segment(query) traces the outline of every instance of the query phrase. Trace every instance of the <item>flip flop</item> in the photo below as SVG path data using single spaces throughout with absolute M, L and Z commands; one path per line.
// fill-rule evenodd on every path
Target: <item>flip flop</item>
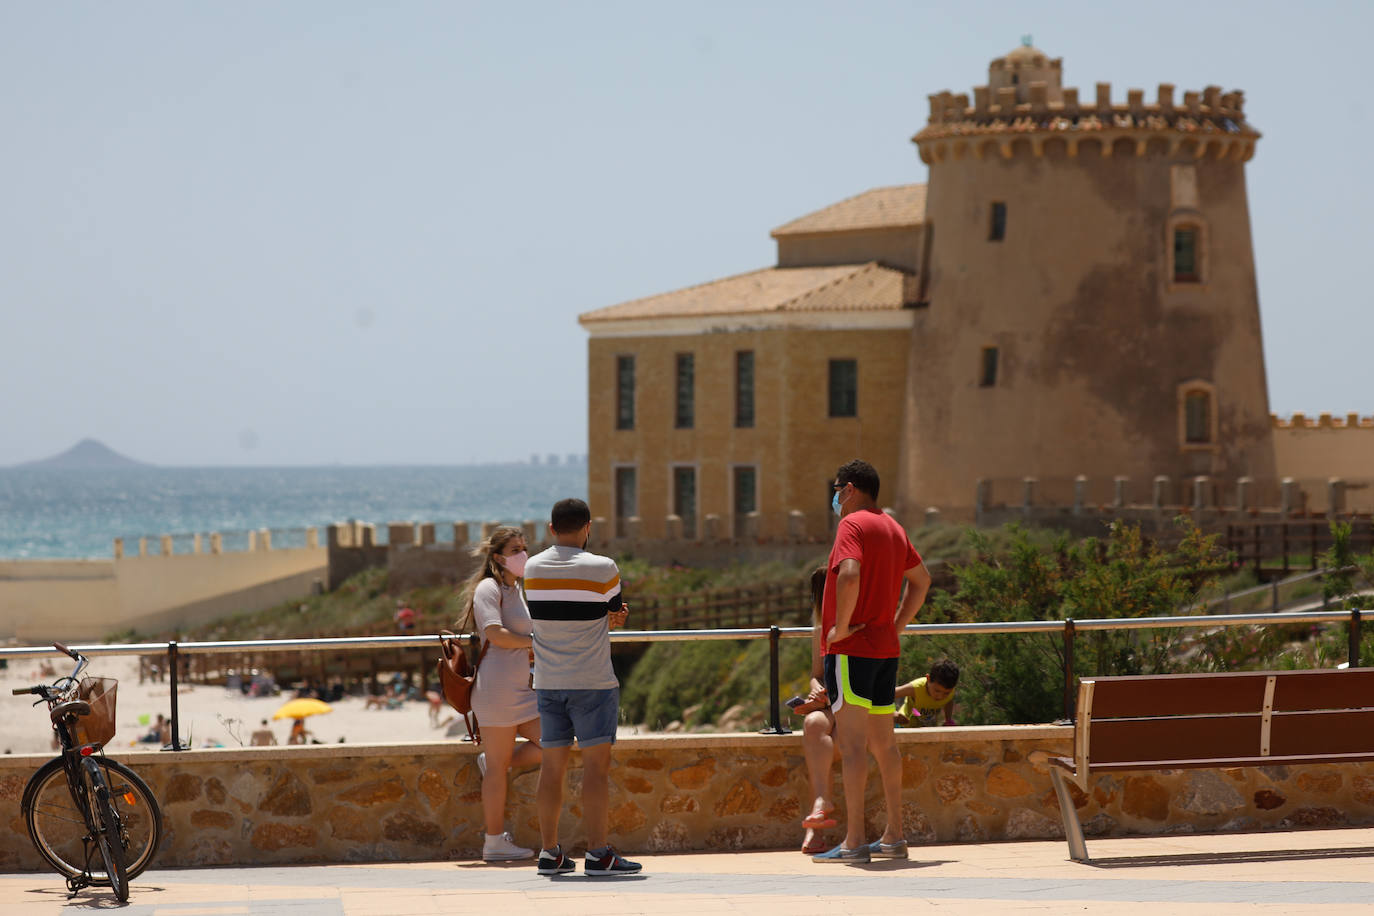
M 818 839 L 813 839 L 812 843 L 801 846 L 801 853 L 805 855 L 815 855 L 827 851 L 830 847 L 824 842 Z
M 813 813 L 806 816 L 802 822 L 803 826 L 812 829 L 823 829 L 837 826 L 837 822 L 830 812 L 826 812 L 819 814 Z

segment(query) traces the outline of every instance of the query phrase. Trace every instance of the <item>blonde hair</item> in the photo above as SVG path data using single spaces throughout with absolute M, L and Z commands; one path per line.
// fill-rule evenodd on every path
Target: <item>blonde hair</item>
M 504 574 L 507 570 L 496 558 L 510 541 L 516 537 L 525 537 L 522 528 L 512 526 L 502 526 L 493 530 L 472 552 L 472 556 L 482 558 L 479 566 L 464 584 L 462 592 L 463 596 L 464 613 L 457 627 L 458 632 L 466 632 L 474 623 L 474 598 L 476 588 L 481 581 L 488 578 L 495 579 L 498 584 L 504 584 Z

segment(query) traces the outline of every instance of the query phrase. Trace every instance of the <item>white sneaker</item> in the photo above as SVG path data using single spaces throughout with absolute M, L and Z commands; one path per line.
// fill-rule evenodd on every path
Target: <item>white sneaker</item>
M 531 858 L 535 855 L 534 850 L 516 845 L 510 833 L 506 832 L 498 835 L 485 835 L 482 859 L 488 862 L 521 860 Z
M 481 752 L 477 757 L 476 763 L 482 777 L 485 778 L 487 770 L 487 765 L 485 752 Z

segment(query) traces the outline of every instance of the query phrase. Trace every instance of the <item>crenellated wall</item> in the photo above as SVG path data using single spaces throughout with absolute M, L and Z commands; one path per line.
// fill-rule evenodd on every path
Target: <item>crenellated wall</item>
M 164 811 L 167 831 L 156 864 L 163 867 L 421 860 L 477 858 L 481 842 L 480 782 L 473 745 L 453 743 L 286 747 L 118 754 L 148 781 Z M 731 849 L 792 848 L 800 843 L 808 790 L 800 736 L 692 735 L 624 738 L 615 747 L 611 774 L 610 825 L 614 842 L 634 854 Z M 1374 824 L 1374 763 L 1225 770 L 1180 770 L 1102 777 L 1074 798 L 1089 837 L 1231 830 L 1241 831 Z M 1063 832 L 1045 760 L 1069 751 L 1073 729 L 1061 725 L 899 729 L 904 779 L 904 818 L 908 839 L 916 844 L 1062 838 Z M 23 785 L 44 756 L 0 757 L 0 823 L 10 828 L 0 842 L 0 870 L 42 870 L 24 830 L 19 808 Z M 534 797 L 538 774 L 533 768 L 510 777 L 509 825 L 518 843 L 538 843 Z M 566 846 L 582 849 L 576 791 L 582 773 L 574 753 L 560 831 Z M 881 829 L 881 792 L 875 769 L 870 775 L 867 803 L 870 837 Z
M 1304 480 L 1319 480 L 1332 477 L 1367 481 L 1374 476 L 1374 418 L 1353 413 L 1340 417 L 1325 412 L 1316 417 L 1296 413 L 1286 418 L 1276 416 L 1272 418 L 1276 460 L 1281 474 Z M 1366 488 L 1366 497 L 1374 497 Z

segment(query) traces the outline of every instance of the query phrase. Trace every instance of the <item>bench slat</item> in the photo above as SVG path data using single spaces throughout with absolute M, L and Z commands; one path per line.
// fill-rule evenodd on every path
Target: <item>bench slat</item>
M 1283 756 L 1206 759 L 1157 759 L 1113 762 L 1092 766 L 1092 775 L 1136 771 L 1154 771 L 1178 769 L 1201 769 L 1362 762 L 1374 761 L 1374 753 L 1363 753 L 1314 755 L 1302 754 Z M 1070 758 L 1048 758 L 1048 762 L 1074 773 L 1074 761 Z
M 1264 674 L 1245 673 L 1222 675 L 1166 675 L 1113 678 L 1095 678 L 1092 713 L 1096 730 L 1096 720 L 1110 718 L 1258 712 L 1262 708 L 1266 679 Z
M 1344 669 L 1325 669 L 1270 672 L 1234 672 L 1091 678 L 1094 684 L 1092 719 L 1203 714 L 1245 713 L 1258 711 L 1262 708 L 1266 678 L 1275 676 L 1274 709 L 1284 711 L 1374 707 L 1374 668 Z
M 1374 709 L 1332 710 L 1312 712 L 1289 712 L 1275 713 L 1271 721 L 1270 744 L 1270 756 L 1298 754 L 1316 756 L 1328 754 L 1374 753 Z
M 1092 722 L 1089 756 L 1090 769 L 1112 762 L 1169 759 L 1226 758 L 1259 756 L 1262 718 L 1256 713 L 1249 715 L 1179 717 L 1167 719 L 1110 719 Z
M 1277 676 L 1274 697 L 1274 710 L 1279 711 L 1330 709 L 1348 709 L 1358 707 L 1374 707 L 1374 669 L 1365 668 L 1332 671 L 1320 669 L 1284 672 Z

